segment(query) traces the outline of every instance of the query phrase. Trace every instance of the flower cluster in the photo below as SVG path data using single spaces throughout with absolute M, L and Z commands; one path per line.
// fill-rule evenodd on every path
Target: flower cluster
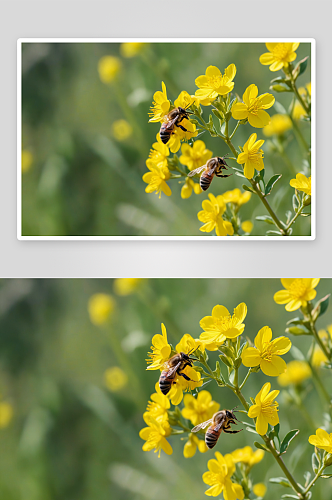
M 250 183 L 244 186 L 248 193 L 258 195 L 271 216 L 260 216 L 259 220 L 269 221 L 277 227 L 277 232 L 271 233 L 287 236 L 292 233 L 291 227 L 310 200 L 306 200 L 297 210 L 297 214 L 291 220 L 287 214 L 288 222 L 281 222 L 265 200 L 281 176 L 276 174 L 268 181 L 264 182 L 264 140 L 258 137 L 256 132 L 250 134 L 246 142 L 236 148 L 233 144 L 233 138 L 238 128 L 247 123 L 255 129 L 263 129 L 263 134 L 274 139 L 269 140 L 270 150 L 277 151 L 285 158 L 284 146 L 285 132 L 292 128 L 297 105 L 301 106 L 308 118 L 310 90 L 296 89 L 296 79 L 305 69 L 303 60 L 294 70 L 292 64 L 296 57 L 296 53 L 299 43 L 293 43 L 266 43 L 268 52 L 261 55 L 259 62 L 264 65 L 268 65 L 272 72 L 282 70 L 285 76 L 272 81 L 272 89 L 278 92 L 287 90 L 294 93 L 294 100 L 289 115 L 285 110 L 271 116 L 268 111 L 275 103 L 275 96 L 268 92 L 260 93 L 256 84 L 250 82 L 240 98 L 234 92 L 237 69 L 234 63 L 229 64 L 223 71 L 213 65 L 207 67 L 205 73 L 195 78 L 195 83 L 198 88 L 193 96 L 184 89 L 173 103 L 168 97 L 165 83 L 161 82 L 162 90 L 154 93 L 149 122 L 161 124 L 163 143 L 157 134 L 158 147 L 154 144 L 147 163 L 150 172 L 143 175 L 143 179 L 148 185 L 145 190 L 149 193 L 157 192 L 160 196 L 162 192 L 168 196 L 172 193 L 166 181 L 174 181 L 181 185 L 181 199 L 187 199 L 194 193 L 198 195 L 202 194 L 202 190 L 197 181 L 199 175 L 209 176 L 209 187 L 214 177 L 230 176 L 208 171 L 208 160 L 213 157 L 222 157 L 221 150 L 211 152 L 202 140 L 195 137 L 205 132 L 222 140 L 230 149 L 233 156 L 228 160 L 237 162 L 230 167 L 241 177 L 245 177 Z M 228 202 L 220 195 L 210 194 L 209 199 L 202 202 L 202 209 L 198 214 L 198 220 L 205 224 L 199 228 L 201 232 L 209 233 L 215 230 L 217 236 L 250 235 L 254 227 L 251 220 L 241 221 L 235 212 L 225 210 Z M 297 176 L 297 180 L 292 180 L 290 185 L 307 194 L 310 189 L 310 181 Z M 210 107 L 211 113 L 207 121 L 204 117 L 202 107 Z M 236 121 L 232 132 L 230 131 L 232 119 Z M 195 178 L 191 177 L 191 172 L 197 170 Z M 213 181 L 213 186 L 217 187 L 217 181 Z M 169 135 L 165 134 L 165 126 Z M 181 148 L 181 154 L 176 154 Z

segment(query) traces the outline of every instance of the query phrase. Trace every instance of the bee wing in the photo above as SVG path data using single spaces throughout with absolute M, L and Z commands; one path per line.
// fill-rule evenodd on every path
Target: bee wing
M 168 377 L 171 377 L 178 369 L 181 364 L 181 362 L 179 362 L 179 363 L 170 369 L 169 370 L 167 374 Z
M 191 428 L 191 432 L 197 432 L 202 429 L 204 429 L 208 426 L 211 425 L 213 420 L 211 419 L 208 420 L 204 422 L 199 424 L 192 429 Z
M 202 166 L 197 168 L 188 173 L 188 177 L 191 177 L 202 172 L 206 167 L 206 165 L 204 165 Z
M 217 432 L 221 429 L 224 423 L 224 421 L 223 421 L 221 422 L 220 422 L 217 424 L 213 426 L 213 430 Z

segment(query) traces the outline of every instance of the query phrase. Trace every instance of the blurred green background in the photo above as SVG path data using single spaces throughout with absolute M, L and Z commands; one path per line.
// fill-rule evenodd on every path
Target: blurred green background
M 0 423 L 2 403 L 10 404 L 13 409 L 13 418 L 0 428 L 0 498 L 8 500 L 107 500 L 182 499 L 203 500 L 206 488 L 200 476 L 207 470 L 207 461 L 214 456 L 212 451 L 187 459 L 183 457 L 183 441 L 177 436 L 168 438 L 175 452 L 170 456 L 141 451 L 143 443 L 138 434 L 145 425 L 142 416 L 159 375 L 159 371 L 146 371 L 146 360 L 153 334 L 160 333 L 161 321 L 166 325 L 169 340 L 175 346 L 185 332 L 197 338 L 201 332 L 199 322 L 217 304 L 225 305 L 231 312 L 242 300 L 249 306 L 244 334 L 253 340 L 260 328 L 269 325 L 275 337 L 283 335 L 286 322 L 298 314 L 287 312 L 273 301 L 273 294 L 282 288 L 279 279 L 153 279 L 133 282 L 129 290 L 124 288 L 127 282 L 104 279 L 6 279 L 0 281 Z M 290 403 L 283 392 L 279 395 L 281 431 L 282 437 L 291 429 L 297 428 L 301 430 L 284 459 L 297 480 L 303 482 L 302 473 L 311 469 L 312 448 L 307 438 L 325 423 L 320 396 L 311 379 L 304 383 L 308 390 L 303 402 L 315 424 L 311 427 L 295 405 Z M 222 435 L 215 449 L 224 454 L 253 443 L 257 436 L 245 431 L 235 435 Z M 252 469 L 254 483 L 281 476 L 281 472 L 270 455 Z M 244 390 L 245 398 L 254 397 L 267 378 L 273 389 L 281 389 L 276 379 L 260 373 L 251 376 Z M 231 408 L 239 404 L 233 394 L 210 383 L 207 388 L 223 408 Z M 105 370 L 118 366 L 126 373 L 127 383 L 105 382 Z M 99 309 L 99 315 L 92 314 L 91 297 L 101 293 L 108 297 L 109 307 Z M 331 490 L 330 480 L 320 479 L 314 489 L 314 498 L 328 498 Z M 332 291 L 332 279 L 323 279 L 317 287 L 317 299 Z M 278 485 L 269 485 L 268 499 L 277 500 L 287 491 Z M 292 343 L 305 353 L 310 343 L 310 337 L 291 337 Z M 321 368 L 320 373 L 327 391 L 332 392 L 331 375 Z M 332 323 L 332 308 L 317 323 L 321 329 Z M 292 358 L 292 351 L 283 356 L 288 363 Z M 212 367 L 217 356 L 211 352 L 210 360 Z M 245 375 L 246 369 L 241 367 L 240 380 Z
M 148 171 L 145 162 L 161 125 L 147 122 L 154 92 L 161 89 L 161 80 L 166 83 L 168 98 L 174 101 L 183 89 L 194 95 L 196 89 L 195 78 L 205 73 L 207 66 L 215 64 L 222 72 L 230 63 L 235 63 L 237 68 L 234 91 L 241 97 L 248 85 L 256 83 L 260 94 L 268 92 L 270 80 L 280 75 L 259 64 L 259 56 L 267 50 L 264 43 L 180 43 L 159 43 L 147 44 L 133 57 L 125 57 L 119 43 L 24 43 L 22 47 L 22 147 L 25 155 L 22 188 L 22 236 L 196 235 L 202 236 L 197 215 L 207 194 L 193 195 L 184 201 L 180 196 L 181 186 L 176 181 L 168 182 L 174 194 L 168 199 L 164 194 L 160 200 L 156 194 L 146 194 L 142 175 Z M 293 167 L 277 153 L 268 152 L 268 143 L 264 144 L 266 177 L 279 172 L 283 177 L 269 200 L 282 219 L 291 206 L 291 197 L 294 191 L 289 185 L 289 180 L 302 170 L 303 153 L 290 130 L 286 150 Z M 98 61 L 105 55 L 117 56 L 121 66 L 116 78 L 108 84 L 101 82 L 98 72 Z M 237 187 L 241 188 L 244 180 L 234 175 L 226 180 L 215 179 L 209 191 L 216 195 Z M 241 210 L 244 220 L 266 214 L 259 200 L 253 198 Z M 201 137 L 214 156 L 228 153 L 223 142 L 204 133 Z M 234 138 L 235 147 L 242 146 L 252 132 L 258 132 L 258 138 L 264 138 L 261 130 L 251 128 L 248 124 L 241 127 Z M 300 217 L 295 225 L 293 235 L 310 235 L 310 218 Z M 117 121 L 125 119 L 133 132 L 125 139 L 112 128 Z M 252 235 L 264 235 L 269 226 L 265 223 L 256 221 Z M 297 51 L 297 61 L 310 54 L 310 44 L 301 44 Z M 276 99 L 287 108 L 291 100 L 290 93 L 276 94 Z M 298 85 L 303 86 L 310 81 L 310 63 L 307 70 L 298 80 Z M 306 139 L 310 140 L 310 127 L 308 123 L 298 123 Z M 270 114 L 278 112 L 271 107 Z M 205 108 L 205 119 L 209 113 Z

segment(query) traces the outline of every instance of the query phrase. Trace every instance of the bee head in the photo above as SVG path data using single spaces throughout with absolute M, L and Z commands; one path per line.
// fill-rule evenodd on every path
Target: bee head
M 226 410 L 226 414 L 227 418 L 231 418 L 237 420 L 238 420 L 235 415 L 234 412 L 237 407 L 237 406 L 235 407 L 231 410 Z
M 179 106 L 178 109 L 179 113 L 187 117 L 190 113 L 191 114 L 193 113 L 187 109 L 191 104 L 190 104 L 185 107 L 187 108 L 183 108 Z
M 227 153 L 225 156 L 221 157 L 217 157 L 219 165 L 224 166 L 228 166 L 224 159 L 224 158 L 229 155 Z

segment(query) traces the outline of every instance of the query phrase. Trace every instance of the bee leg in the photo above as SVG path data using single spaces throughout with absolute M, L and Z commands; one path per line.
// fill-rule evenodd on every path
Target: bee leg
M 182 125 L 178 124 L 177 125 L 182 131 L 187 132 L 187 128 L 186 130 Z
M 178 371 L 178 375 L 182 376 L 182 377 L 186 379 L 184 380 L 190 381 L 194 381 L 190 379 L 187 375 L 183 373 Z
M 231 176 L 232 174 L 227 175 L 221 174 L 216 174 L 217 177 L 225 178 Z
M 223 429 L 225 433 L 228 433 L 233 434 L 241 432 L 243 429 L 239 430 L 227 430 L 227 428 L 225 428 Z

